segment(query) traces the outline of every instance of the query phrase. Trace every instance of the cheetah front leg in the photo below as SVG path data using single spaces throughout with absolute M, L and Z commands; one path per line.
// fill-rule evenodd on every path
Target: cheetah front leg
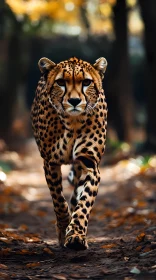
M 56 229 L 58 237 L 59 243 L 62 246 L 64 246 L 66 229 L 69 224 L 71 218 L 70 217 L 70 213 L 69 209 L 68 204 L 63 194 L 62 189 L 62 184 L 61 167 L 56 165 L 53 165 L 48 162 L 44 162 L 44 167 L 46 180 L 52 197 L 54 208 L 54 209 L 56 216 Z
M 79 250 L 84 250 L 88 248 L 88 243 L 87 245 L 86 237 L 88 225 L 89 216 L 96 197 L 98 191 L 98 187 L 100 179 L 100 176 L 98 168 L 97 163 L 90 160 L 83 158 L 85 157 L 80 157 L 83 162 L 82 163 L 82 173 L 77 190 L 77 201 L 78 201 L 74 211 L 72 214 L 71 221 L 69 225 L 66 230 L 65 246 L 72 249 Z

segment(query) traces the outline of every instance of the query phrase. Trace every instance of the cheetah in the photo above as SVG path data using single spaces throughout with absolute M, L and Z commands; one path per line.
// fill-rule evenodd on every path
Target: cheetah
M 75 57 L 68 59 L 57 64 L 47 58 L 44 57 L 39 60 L 38 65 L 41 72 L 41 77 L 38 83 L 34 100 L 32 105 L 31 116 L 34 135 L 40 154 L 43 159 L 45 176 L 52 198 L 56 217 L 56 229 L 60 246 L 76 250 L 84 250 L 88 248 L 88 244 L 86 238 L 90 213 L 97 195 L 99 182 L 100 182 L 99 164 L 105 149 L 107 118 L 107 107 L 102 82 L 107 65 L 106 59 L 102 57 L 96 60 L 93 65 Z M 74 186 L 74 190 L 70 200 L 71 204 L 70 208 L 63 194 L 62 184 L 61 167 L 62 164 L 71 164 L 71 170 L 69 174 L 69 182 Z

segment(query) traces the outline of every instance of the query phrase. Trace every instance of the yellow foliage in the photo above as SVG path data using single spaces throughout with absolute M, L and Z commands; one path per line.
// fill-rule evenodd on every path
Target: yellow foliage
M 106 3 L 111 5 L 115 5 L 117 0 L 100 0 L 100 3 Z
M 130 6 L 132 6 L 136 5 L 136 0 L 127 0 L 127 4 Z
M 81 26 L 82 22 L 82 18 L 81 17 L 79 8 L 85 3 L 87 3 L 86 7 L 87 9 L 87 16 L 89 20 L 92 32 L 95 33 L 108 33 L 112 32 L 112 23 L 111 19 L 112 11 L 112 7 L 116 4 L 116 0 L 100 0 L 96 1 L 74 0 L 48 0 L 50 1 L 42 0 L 6 0 L 6 2 L 10 7 L 15 14 L 19 16 L 23 15 L 27 15 L 32 21 L 37 21 L 43 17 L 47 17 L 51 18 L 56 22 L 63 23 L 67 23 L 71 25 L 76 25 Z M 129 23 L 129 29 L 131 30 L 134 24 L 134 22 L 138 29 L 139 24 L 138 21 L 138 16 L 133 21 Z M 132 6 L 136 4 L 136 0 L 126 0 L 128 5 Z
M 101 4 L 99 8 L 100 8 L 100 11 L 103 16 L 108 17 L 111 15 L 112 11 L 111 6 L 110 7 L 109 3 L 105 3 Z
M 25 12 L 25 6 L 23 2 L 24 1 L 16 0 L 6 0 L 6 3 L 11 7 L 12 11 L 16 14 L 24 14 Z
M 43 16 L 48 16 L 54 19 L 63 21 L 72 22 L 79 16 L 77 9 L 80 5 L 82 5 L 83 0 L 77 0 L 73 1 L 67 0 L 53 0 L 46 2 L 48 1 L 42 0 L 26 0 L 28 1 L 20 0 L 6 0 L 6 2 L 11 8 L 14 13 L 18 15 L 28 15 L 32 21 L 38 20 Z
M 93 33 L 101 33 L 99 32 L 105 33 L 109 33 L 111 32 L 113 27 L 112 25 L 112 21 L 110 19 L 102 20 L 104 19 L 94 17 L 93 19 L 92 17 L 91 25 L 91 29 Z

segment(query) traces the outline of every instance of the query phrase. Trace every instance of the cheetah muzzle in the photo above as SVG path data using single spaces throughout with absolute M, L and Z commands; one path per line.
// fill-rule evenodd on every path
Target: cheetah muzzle
M 107 65 L 106 59 L 102 57 L 96 60 L 95 64 L 91 64 L 75 57 L 57 64 L 46 58 L 41 58 L 38 63 L 41 73 L 32 107 L 31 115 L 34 134 L 41 156 L 44 162 L 45 177 L 51 194 L 56 215 L 56 228 L 60 245 L 76 250 L 83 250 L 88 248 L 86 237 L 89 217 L 92 208 L 98 191 L 98 186 L 100 181 L 99 164 L 105 148 L 107 117 L 107 106 L 102 85 L 102 81 Z M 71 164 L 72 166 L 69 176 L 70 183 L 74 186 L 74 190 L 70 200 L 71 204 L 71 210 L 63 194 L 62 184 L 61 167 L 62 164 Z

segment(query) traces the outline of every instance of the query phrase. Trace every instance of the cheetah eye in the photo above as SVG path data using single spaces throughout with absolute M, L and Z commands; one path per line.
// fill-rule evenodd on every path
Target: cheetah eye
M 55 81 L 57 82 L 56 83 L 60 86 L 65 86 L 65 80 L 63 79 L 59 79 Z
M 89 86 L 91 84 L 92 80 L 88 79 L 84 79 L 82 82 L 83 86 Z

